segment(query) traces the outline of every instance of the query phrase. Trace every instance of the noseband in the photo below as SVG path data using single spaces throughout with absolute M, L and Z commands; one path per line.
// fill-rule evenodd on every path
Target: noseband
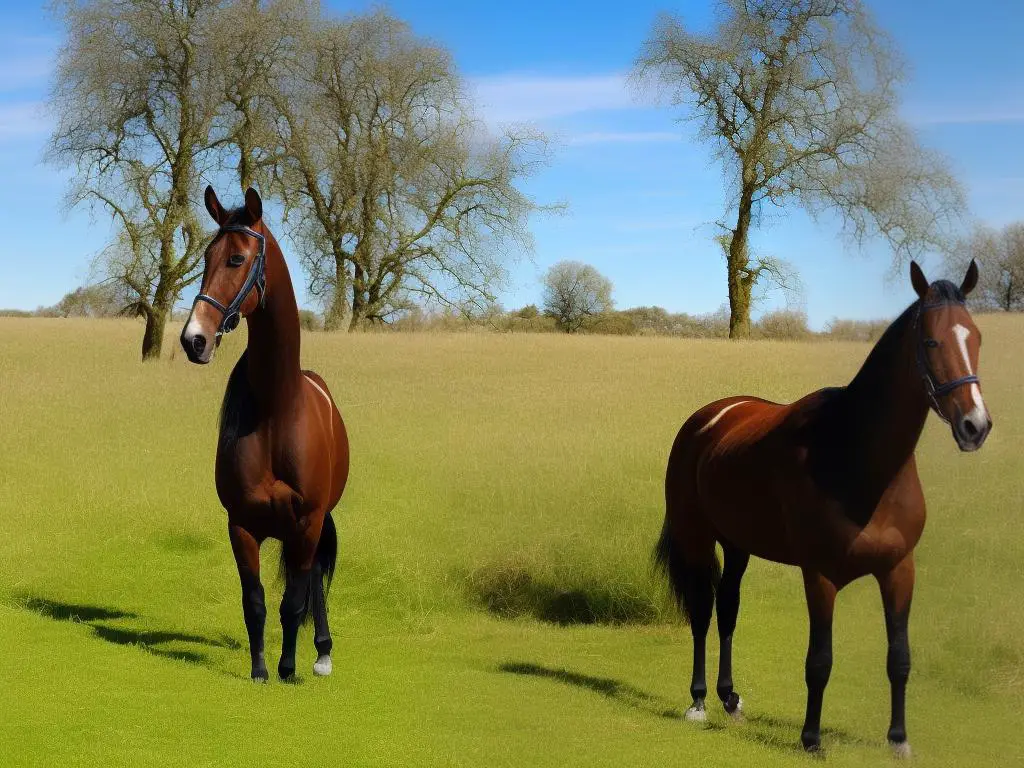
M 931 407 L 943 422 L 950 423 L 940 409 L 938 399 L 950 393 L 959 387 L 970 384 L 980 384 L 980 378 L 976 375 L 972 374 L 947 382 L 940 384 L 935 377 L 929 365 L 925 351 L 925 338 L 920 335 L 917 346 L 917 362 L 925 387 L 925 392 Z M 930 304 L 925 304 L 922 299 L 915 321 L 919 329 L 923 327 L 921 323 L 921 316 L 924 311 L 948 306 L 950 302 L 938 302 Z M 956 302 L 962 305 L 964 302 Z
M 221 227 L 215 240 L 226 232 L 239 232 L 258 239 L 258 253 L 239 292 L 229 305 L 225 306 L 211 296 L 201 293 L 194 299 L 193 310 L 198 302 L 203 301 L 211 305 L 222 313 L 222 319 L 216 332 L 218 338 L 224 334 L 229 333 L 237 327 L 240 321 L 240 308 L 255 286 L 258 292 L 259 306 L 263 308 L 266 288 L 265 261 L 265 236 L 245 226 L 239 225 Z

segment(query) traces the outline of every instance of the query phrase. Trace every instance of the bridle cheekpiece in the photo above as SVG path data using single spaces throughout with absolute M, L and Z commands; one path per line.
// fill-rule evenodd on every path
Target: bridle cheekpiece
M 196 296 L 193 305 L 193 309 L 198 302 L 203 301 L 209 304 L 222 313 L 222 319 L 216 332 L 217 338 L 234 330 L 241 320 L 240 308 L 254 287 L 258 290 L 259 307 L 263 307 L 266 289 L 265 258 L 266 240 L 265 236 L 244 225 L 229 225 L 221 228 L 215 237 L 214 242 L 225 232 L 239 232 L 258 239 L 258 252 L 246 278 L 239 292 L 231 303 L 225 306 L 211 296 L 201 293 Z
M 939 383 L 935 377 L 928 362 L 925 347 L 927 340 L 921 335 L 923 331 L 918 330 L 919 338 L 916 346 L 917 352 L 917 362 L 925 387 L 925 392 L 931 407 L 943 422 L 950 423 L 940 408 L 938 399 L 962 386 L 970 384 L 981 384 L 978 376 L 974 374 L 967 375 L 945 383 Z M 915 325 L 922 329 L 921 316 L 924 311 L 948 306 L 952 301 L 937 302 L 926 304 L 922 298 L 915 320 Z M 959 305 L 964 305 L 964 301 L 956 301 Z

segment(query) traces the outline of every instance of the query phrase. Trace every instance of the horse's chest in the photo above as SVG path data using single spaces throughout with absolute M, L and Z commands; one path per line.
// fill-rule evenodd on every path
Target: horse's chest
M 295 464 L 287 453 L 276 449 L 271 440 L 265 434 L 255 433 L 240 439 L 232 444 L 218 446 L 216 469 L 218 493 L 223 504 L 228 507 L 261 502 L 266 495 L 266 490 L 279 482 L 294 487 L 298 485 Z

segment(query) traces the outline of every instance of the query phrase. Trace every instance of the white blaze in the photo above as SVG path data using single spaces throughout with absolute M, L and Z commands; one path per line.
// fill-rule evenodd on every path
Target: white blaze
M 952 329 L 958 343 L 968 375 L 974 375 L 966 343 L 971 331 L 963 325 L 957 324 Z M 966 416 L 973 421 L 980 422 L 987 419 L 987 411 L 980 392 L 980 388 L 975 382 L 970 385 L 970 391 L 975 408 Z

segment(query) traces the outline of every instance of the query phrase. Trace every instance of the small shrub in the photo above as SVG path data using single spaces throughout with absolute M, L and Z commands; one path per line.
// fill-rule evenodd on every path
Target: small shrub
M 824 334 L 831 339 L 843 341 L 873 342 L 880 338 L 891 322 L 887 320 L 874 320 L 864 321 L 833 318 L 826 326 Z
M 653 624 L 663 621 L 666 612 L 663 597 L 652 585 L 607 580 L 566 568 L 536 569 L 514 559 L 479 568 L 468 576 L 467 584 L 470 601 L 502 618 L 532 617 L 541 621 L 562 625 L 583 624 Z
M 317 313 L 307 309 L 299 309 L 299 316 L 300 328 L 304 331 L 319 331 L 323 329 L 323 320 Z
M 812 333 L 808 327 L 806 313 L 792 310 L 775 310 L 764 315 L 757 323 L 755 327 L 758 336 L 773 340 L 804 340 L 811 337 Z

